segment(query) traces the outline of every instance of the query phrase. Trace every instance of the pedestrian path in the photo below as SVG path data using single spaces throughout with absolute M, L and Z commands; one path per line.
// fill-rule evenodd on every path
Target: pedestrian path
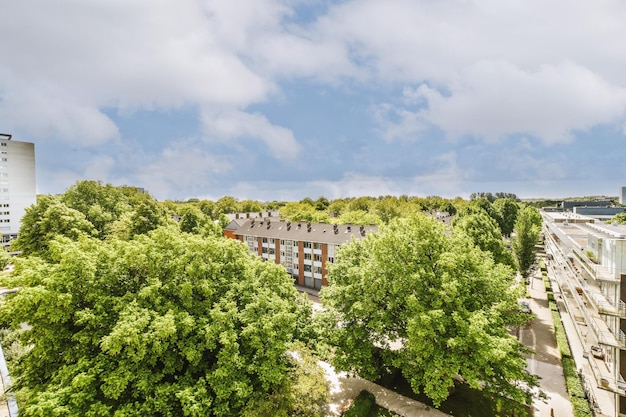
M 362 378 L 349 376 L 344 372 L 340 373 L 336 373 L 331 365 L 324 362 L 320 362 L 326 373 L 326 377 L 329 381 L 331 385 L 331 394 L 332 398 L 330 406 L 330 412 L 329 416 L 340 416 L 341 412 L 348 405 L 350 400 L 354 399 L 362 390 L 367 390 L 375 396 L 377 404 L 403 417 L 450 417 L 449 415 L 422 403 L 401 395 L 395 392 Z
M 533 350 L 534 354 L 530 355 L 528 359 L 528 371 L 540 376 L 539 388 L 549 396 L 544 402 L 536 398 L 533 404 L 535 417 L 546 417 L 559 416 L 568 417 L 574 414 L 567 390 L 559 351 L 557 346 L 551 312 L 549 308 L 541 271 L 538 271 L 532 278 L 527 288 L 528 295 L 530 296 L 529 303 L 535 317 L 531 325 L 520 332 L 520 341 Z

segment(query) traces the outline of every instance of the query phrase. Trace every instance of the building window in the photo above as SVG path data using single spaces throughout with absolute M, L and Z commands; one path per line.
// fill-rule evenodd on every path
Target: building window
M 314 267 L 313 270 L 314 273 L 317 274 L 322 274 L 322 268 L 320 267 Z
M 311 268 L 312 269 L 311 265 L 304 265 L 304 272 L 311 272 Z
M 322 244 L 320 243 L 315 243 L 314 245 L 314 249 L 321 250 L 322 246 Z
M 321 262 L 322 260 L 322 256 L 318 254 L 315 254 L 314 257 L 314 261 Z
M 6 142 L 2 142 L 1 141 L 0 146 L 6 147 L 7 145 L 7 143 Z
M 328 257 L 328 262 L 330 263 L 334 263 L 334 257 Z
M 304 255 L 304 259 L 307 260 L 311 260 L 312 258 L 311 254 L 309 253 L 305 253 Z
M 269 240 L 265 237 L 262 238 L 262 243 L 267 243 L 268 241 Z

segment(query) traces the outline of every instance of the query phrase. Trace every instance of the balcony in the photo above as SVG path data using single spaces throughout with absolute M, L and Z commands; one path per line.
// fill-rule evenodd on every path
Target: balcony
M 594 357 L 590 355 L 588 359 L 593 375 L 599 388 L 618 394 L 625 395 L 626 393 L 626 383 L 620 375 L 617 379 L 603 360 Z
M 579 277 L 578 280 L 579 288 L 583 289 L 582 295 L 584 295 L 586 301 L 593 305 L 598 312 L 598 313 L 620 317 L 626 317 L 626 303 L 620 300 L 617 302 L 607 299 L 605 295 L 602 293 L 600 288 L 592 282 L 591 283 Z

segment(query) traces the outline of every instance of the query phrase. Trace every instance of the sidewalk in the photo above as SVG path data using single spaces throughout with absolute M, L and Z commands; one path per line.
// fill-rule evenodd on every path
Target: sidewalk
M 533 403 L 535 417 L 572 416 L 573 410 L 566 387 L 559 350 L 557 346 L 553 323 L 540 270 L 531 279 L 530 283 L 527 287 L 529 298 L 529 304 L 535 316 L 534 320 L 529 328 L 520 330 L 520 341 L 536 353 L 528 357 L 528 371 L 540 377 L 539 388 L 549 396 L 545 402 L 536 398 Z
M 388 389 L 359 377 L 349 377 L 344 372 L 337 374 L 334 370 L 332 366 L 324 362 L 320 362 L 320 364 L 326 372 L 326 377 L 331 385 L 331 394 L 332 398 L 330 406 L 330 412 L 329 416 L 340 416 L 340 411 L 363 390 L 367 390 L 375 396 L 377 404 L 401 416 L 408 417 L 451 417 L 449 415 L 422 403 L 403 396 Z

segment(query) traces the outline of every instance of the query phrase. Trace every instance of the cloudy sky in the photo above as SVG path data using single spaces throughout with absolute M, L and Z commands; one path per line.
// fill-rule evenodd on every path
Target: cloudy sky
M 38 193 L 59 193 L 80 179 L 95 179 L 110 183 L 143 186 L 157 199 L 218 198 L 227 194 L 241 199 L 278 200 L 369 195 L 467 196 L 473 192 L 512 192 L 523 198 L 618 194 L 619 187 L 626 186 L 626 2 L 616 0 L 586 1 L 414 0 L 25 0 L 0 2 L 0 132 L 36 144 Z

